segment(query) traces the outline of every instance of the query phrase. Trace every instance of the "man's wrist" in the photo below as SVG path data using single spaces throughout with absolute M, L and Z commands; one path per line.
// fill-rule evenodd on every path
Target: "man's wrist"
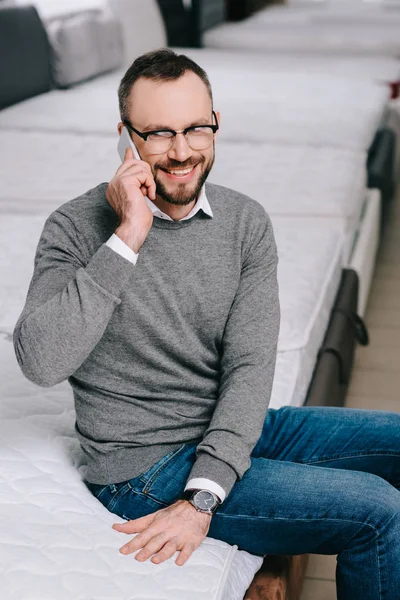
M 139 252 L 140 246 L 137 240 L 137 235 L 130 224 L 127 222 L 122 222 L 117 228 L 114 233 L 117 237 L 125 243 L 131 250 L 137 254 Z
M 185 489 L 180 498 L 181 500 L 186 500 L 199 512 L 208 514 L 212 516 L 220 506 L 221 502 L 217 495 L 212 492 L 208 490 L 200 489 Z

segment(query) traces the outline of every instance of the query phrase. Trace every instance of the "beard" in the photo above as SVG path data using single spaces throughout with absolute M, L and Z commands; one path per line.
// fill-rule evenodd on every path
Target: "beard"
M 215 160 L 215 145 L 213 155 L 207 163 L 204 157 L 199 160 L 189 160 L 184 163 L 177 161 L 170 161 L 166 164 L 158 163 L 154 166 L 155 173 L 154 178 L 156 185 L 156 194 L 163 200 L 174 205 L 185 206 L 198 199 L 199 195 L 204 184 L 207 179 Z M 188 185 L 192 186 L 194 182 L 184 183 L 178 183 L 177 189 L 173 191 L 168 191 L 166 187 L 157 176 L 157 169 L 171 170 L 175 168 L 185 169 L 198 164 L 203 165 L 202 170 L 192 189 L 187 189 Z

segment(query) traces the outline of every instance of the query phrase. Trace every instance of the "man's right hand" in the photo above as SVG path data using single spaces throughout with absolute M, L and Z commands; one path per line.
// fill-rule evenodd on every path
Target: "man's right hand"
M 131 148 L 127 148 L 124 160 L 109 184 L 106 193 L 106 198 L 119 217 L 119 225 L 114 233 L 135 252 L 137 253 L 144 242 L 152 225 L 153 215 L 151 208 L 147 205 L 144 196 L 148 196 L 151 200 L 155 200 L 156 194 L 156 185 L 149 165 L 144 161 L 135 159 Z

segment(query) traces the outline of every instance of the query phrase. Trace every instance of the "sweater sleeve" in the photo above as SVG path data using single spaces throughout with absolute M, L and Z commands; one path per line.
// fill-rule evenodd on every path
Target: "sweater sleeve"
M 235 482 L 242 477 L 251 464 L 250 455 L 261 434 L 270 399 L 275 368 L 280 319 L 280 312 L 277 277 L 277 251 L 270 219 L 264 211 L 243 259 L 239 286 L 230 310 L 223 335 L 219 397 L 211 420 L 202 440 L 196 448 L 196 459 L 188 478 L 206 477 L 218 483 L 228 496 Z
M 121 301 L 120 296 L 135 268 L 134 264 L 103 243 L 87 262 L 86 258 L 87 250 L 71 220 L 62 213 L 56 211 L 46 220 L 36 251 L 33 276 L 30 283 L 24 308 L 14 328 L 13 339 L 16 357 L 23 373 L 29 380 L 43 387 L 50 387 L 68 378 L 85 360 L 102 337 L 115 308 Z

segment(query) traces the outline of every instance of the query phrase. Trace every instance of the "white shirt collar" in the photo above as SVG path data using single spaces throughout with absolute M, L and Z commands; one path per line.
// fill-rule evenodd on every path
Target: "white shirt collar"
M 205 192 L 205 186 L 203 185 L 198 199 L 196 203 L 190 212 L 187 216 L 179 220 L 180 221 L 186 220 L 192 217 L 201 209 L 207 214 L 211 217 L 213 217 L 213 214 Z M 145 199 L 148 205 L 151 209 L 154 216 L 173 221 L 171 217 L 159 209 L 154 202 L 152 202 L 146 195 Z

